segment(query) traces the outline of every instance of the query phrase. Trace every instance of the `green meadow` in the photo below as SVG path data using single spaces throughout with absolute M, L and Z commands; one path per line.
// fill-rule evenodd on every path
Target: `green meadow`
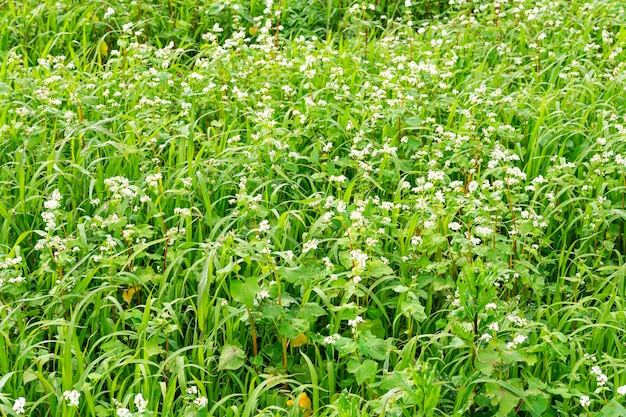
M 617 0 L 372 0 L 360 3 L 353 0 L 0 0 L 0 416 L 101 417 L 401 417 L 611 417 L 626 416 L 626 50 L 626 4 Z

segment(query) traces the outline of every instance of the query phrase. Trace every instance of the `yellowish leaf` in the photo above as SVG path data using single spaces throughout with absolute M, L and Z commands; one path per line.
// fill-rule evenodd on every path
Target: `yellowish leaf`
M 258 31 L 258 27 L 256 26 L 251 26 L 249 29 L 249 34 L 251 35 L 255 35 Z
M 125 302 L 130 305 L 133 297 L 136 292 L 139 291 L 140 287 L 138 286 L 133 286 L 135 287 L 130 287 L 123 292 L 122 297 Z
M 107 56 L 109 51 L 109 47 L 107 43 L 103 40 L 102 40 L 100 44 L 100 46 L 99 51 L 101 56 L 105 57 Z
M 305 412 L 303 416 L 308 417 L 313 413 L 311 400 L 308 396 L 306 392 L 304 392 L 299 395 L 298 399 L 298 403 L 299 407 L 303 408 Z M 290 407 L 296 402 L 293 400 L 288 400 L 287 402 L 287 406 Z
M 304 333 L 300 333 L 297 337 L 291 340 L 291 345 L 294 347 L 298 347 L 304 345 L 309 341 Z

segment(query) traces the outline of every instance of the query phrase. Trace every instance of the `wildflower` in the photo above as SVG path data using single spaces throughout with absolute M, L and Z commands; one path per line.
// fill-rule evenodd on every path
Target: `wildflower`
M 134 402 L 136 407 L 137 407 L 139 413 L 142 413 L 146 411 L 147 404 L 147 400 L 145 400 L 142 394 L 138 393 L 134 398 Z
M 617 393 L 620 395 L 626 395 L 626 385 L 622 385 L 617 389 Z
M 483 340 L 487 342 L 488 342 L 492 339 L 492 335 L 488 334 L 489 333 L 484 333 L 479 339 L 479 340 Z
M 580 401 L 580 405 L 583 407 L 589 407 L 591 403 L 591 401 L 589 397 L 587 396 L 581 396 Z
M 259 300 L 262 300 L 270 297 L 270 295 L 268 291 L 262 290 L 256 294 L 256 298 Z
M 118 417 L 130 417 L 131 415 L 130 410 L 127 408 L 119 408 L 116 413 Z
M 155 174 L 151 174 L 146 177 L 146 182 L 150 188 L 158 189 L 159 185 L 159 181 L 162 180 L 162 175 L 161 173 L 157 173 Z
M 186 391 L 188 395 L 196 395 L 198 391 L 196 386 L 191 386 L 187 388 Z
M 44 207 L 49 210 L 53 210 L 57 209 L 60 205 L 60 200 L 61 202 L 62 197 L 58 189 L 55 189 L 50 197 L 50 199 L 45 202 L 44 203 Z
M 202 407 L 207 405 L 208 404 L 208 400 L 207 397 L 203 396 L 200 396 L 202 397 L 198 397 L 195 401 L 194 399 L 194 405 L 195 403 L 198 407 Z
M 65 400 L 68 401 L 70 406 L 78 406 L 79 404 L 79 400 L 80 394 L 77 390 L 73 390 L 71 391 L 65 391 L 63 394 Z
M 116 14 L 115 10 L 111 7 L 108 7 L 103 17 L 104 17 L 104 20 L 108 20 L 108 19 Z
M 324 338 L 322 342 L 325 345 L 330 345 L 328 344 L 334 345 L 336 342 L 340 337 L 340 335 L 338 334 L 334 334 Z
M 266 232 L 270 230 L 270 225 L 268 221 L 267 220 L 263 220 L 259 225 L 258 230 L 260 232 Z
M 359 270 L 363 270 L 366 268 L 366 264 L 368 259 L 368 255 L 362 251 L 357 249 L 350 251 L 351 262 L 352 260 L 353 265 L 353 269 Z
M 495 303 L 487 303 L 489 304 L 485 305 L 485 310 L 490 311 L 488 310 L 493 310 L 497 309 L 497 304 Z
M 317 249 L 319 241 L 316 239 L 311 239 L 313 240 L 304 243 L 302 251 L 304 253 L 306 253 L 312 250 Z
M 348 320 L 348 325 L 354 329 L 355 329 L 357 325 L 363 323 L 364 321 L 364 319 L 359 315 L 358 315 L 352 320 Z
M 451 222 L 448 224 L 448 228 L 453 231 L 459 231 L 461 228 L 462 227 L 460 223 L 456 222 Z
M 26 401 L 24 397 L 20 397 L 16 399 L 13 407 L 13 411 L 14 411 L 18 414 L 24 414 L 25 411 L 24 408 Z

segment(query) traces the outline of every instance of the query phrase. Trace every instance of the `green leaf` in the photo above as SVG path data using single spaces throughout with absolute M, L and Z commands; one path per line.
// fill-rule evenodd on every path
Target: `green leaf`
M 425 309 L 417 299 L 413 299 L 409 300 L 401 301 L 400 306 L 403 314 L 408 317 L 411 316 L 415 320 L 419 322 L 426 320 L 427 316 L 425 313 Z
M 251 277 L 243 281 L 235 280 L 231 282 L 230 287 L 230 292 L 233 299 L 238 302 L 244 304 L 250 308 L 252 308 L 254 303 L 254 299 L 256 295 L 260 290 L 256 277 Z
M 301 319 L 293 318 L 282 323 L 279 329 L 280 334 L 291 339 L 294 339 L 299 336 L 300 333 L 306 332 L 309 328 L 309 322 L 305 320 Z
M 374 361 L 367 359 L 362 362 L 352 359 L 348 363 L 347 368 L 348 372 L 353 373 L 355 376 L 358 383 L 361 384 L 367 380 L 372 378 L 377 374 L 378 364 Z
M 549 396 L 545 394 L 536 394 L 538 395 L 527 396 L 524 404 L 521 410 L 528 411 L 534 417 L 541 417 L 545 415 L 545 413 L 549 406 Z M 622 415 L 626 415 L 626 414 L 619 414 Z
M 327 312 L 317 303 L 308 302 L 299 308 L 298 315 L 299 317 L 309 321 L 310 322 L 315 322 L 316 318 L 322 316 L 327 315 Z
M 387 346 L 386 342 L 382 339 L 376 337 L 369 332 L 361 335 L 357 342 L 358 347 L 360 351 L 364 354 L 369 356 L 377 360 L 385 360 L 387 355 Z
M 613 399 L 601 409 L 599 416 L 602 417 L 622 417 L 626 416 L 626 408 L 614 399 Z
M 368 264 L 367 275 L 375 278 L 379 278 L 385 276 L 393 275 L 394 273 L 393 269 L 381 261 L 377 259 L 372 259 Z
M 486 349 L 478 351 L 478 359 L 476 362 L 476 367 L 483 375 L 490 376 L 493 372 L 494 367 L 500 362 L 501 358 L 497 351 L 490 349 Z
M 159 345 L 158 341 L 156 337 L 155 337 L 147 341 L 146 342 L 145 349 L 148 355 L 148 356 L 152 356 L 163 353 L 164 351 Z
M 240 368 L 244 365 L 244 361 L 246 357 L 244 351 L 240 348 L 234 345 L 226 344 L 223 348 L 219 358 L 218 370 L 235 370 Z
M 520 400 L 520 398 L 514 393 L 496 383 L 491 382 L 486 384 L 486 392 L 489 397 L 491 397 L 491 405 L 498 405 L 499 409 L 498 415 L 505 416 L 517 406 Z

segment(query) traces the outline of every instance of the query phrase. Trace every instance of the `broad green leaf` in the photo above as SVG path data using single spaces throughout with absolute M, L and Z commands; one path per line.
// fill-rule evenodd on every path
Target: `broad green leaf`
M 394 273 L 393 269 L 378 259 L 374 259 L 368 262 L 367 276 L 368 275 L 375 278 L 379 278 L 384 276 L 393 275 Z
M 231 281 L 230 286 L 230 292 L 233 299 L 238 302 L 244 304 L 250 308 L 252 308 L 254 303 L 254 299 L 256 295 L 260 290 L 256 277 L 250 277 L 244 281 L 236 280 Z
M 419 322 L 426 320 L 427 316 L 425 313 L 425 309 L 417 299 L 413 299 L 409 300 L 401 301 L 400 305 L 402 312 L 405 316 L 410 317 Z
M 362 353 L 371 357 L 377 360 L 385 360 L 387 356 L 387 344 L 384 340 L 377 337 L 368 332 L 361 335 L 357 341 L 358 348 Z
M 487 396 L 491 397 L 491 405 L 497 405 L 499 410 L 498 415 L 505 416 L 511 411 L 519 404 L 520 398 L 514 393 L 496 383 L 491 382 L 485 384 Z
M 240 348 L 234 345 L 226 344 L 223 348 L 219 358 L 218 370 L 235 370 L 240 368 L 244 365 L 244 361 L 246 357 L 244 351 Z
M 377 374 L 378 364 L 374 361 L 367 359 L 362 362 L 352 359 L 348 362 L 347 368 L 348 372 L 353 373 L 355 376 L 358 383 L 361 384 L 367 380 L 372 378 Z
M 279 333 L 284 336 L 293 339 L 297 338 L 300 334 L 306 332 L 309 328 L 309 322 L 302 319 L 293 318 L 283 322 L 279 328 Z
M 300 307 L 298 314 L 299 317 L 307 320 L 310 322 L 314 322 L 318 317 L 323 316 L 328 314 L 318 303 L 309 302 Z

